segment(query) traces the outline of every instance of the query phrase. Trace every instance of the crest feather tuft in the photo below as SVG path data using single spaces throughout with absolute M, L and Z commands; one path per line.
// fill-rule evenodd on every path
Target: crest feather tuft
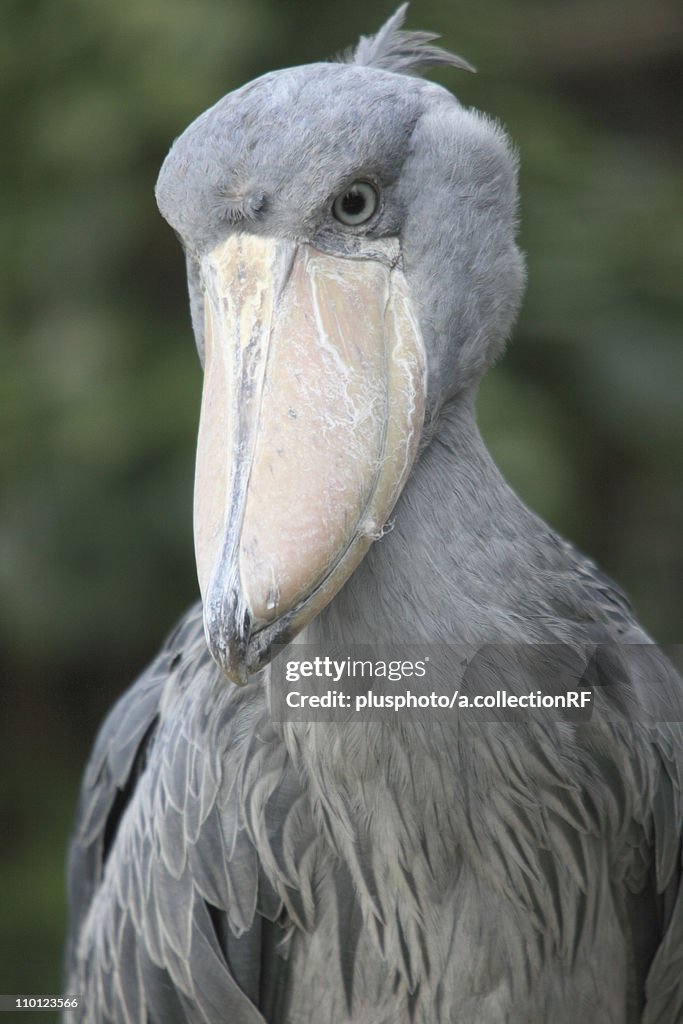
M 344 58 L 346 62 L 409 75 L 419 75 L 422 69 L 438 66 L 451 66 L 472 72 L 476 69 L 464 59 L 432 44 L 439 36 L 429 32 L 401 30 L 408 7 L 407 1 L 400 6 L 374 36 L 362 36 L 355 48 L 347 53 Z

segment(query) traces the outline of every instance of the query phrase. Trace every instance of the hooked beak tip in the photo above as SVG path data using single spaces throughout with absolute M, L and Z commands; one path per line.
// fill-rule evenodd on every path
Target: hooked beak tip
M 239 685 L 245 685 L 250 674 L 248 658 L 252 629 L 252 619 L 239 594 L 232 589 L 228 594 L 221 595 L 216 599 L 207 601 L 204 614 L 204 620 L 206 639 L 211 655 L 229 679 Z

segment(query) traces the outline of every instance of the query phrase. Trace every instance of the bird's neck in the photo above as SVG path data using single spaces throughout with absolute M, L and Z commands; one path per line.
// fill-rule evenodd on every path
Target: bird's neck
M 397 504 L 385 535 L 377 541 L 342 591 L 317 620 L 309 636 L 318 643 L 333 642 L 336 646 L 366 643 L 446 643 L 499 642 L 525 639 L 517 612 L 522 595 L 529 602 L 528 576 L 531 563 L 547 543 L 550 532 L 521 502 L 506 483 L 489 454 L 477 427 L 472 396 L 467 395 L 445 408 Z
M 541 527 L 505 483 L 484 445 L 476 425 L 472 401 L 464 399 L 445 408 L 431 440 L 423 452 L 394 511 L 394 526 L 375 544 L 342 591 L 299 638 L 312 652 L 353 658 L 372 658 L 372 647 L 383 657 L 403 658 L 408 644 L 414 653 L 428 655 L 433 645 L 466 645 L 524 640 L 518 613 L 519 594 L 525 575 L 522 566 L 532 542 L 528 535 Z M 405 806 L 421 807 L 420 815 L 438 817 L 446 780 L 462 779 L 460 761 L 465 737 L 455 741 L 460 731 L 456 714 L 432 723 L 421 733 L 420 750 L 412 750 L 415 734 L 377 722 L 362 722 L 349 729 L 338 721 L 294 722 L 284 727 L 285 742 L 314 787 L 328 822 L 345 822 L 346 832 L 354 832 L 352 804 L 367 821 L 368 815 L 360 810 L 364 799 L 382 801 L 402 797 Z M 406 776 L 385 771 L 387 758 L 395 767 L 405 755 L 409 760 L 419 755 L 424 763 L 418 773 L 408 766 Z M 417 778 L 423 790 L 407 793 Z M 467 801 L 457 804 L 464 814 Z

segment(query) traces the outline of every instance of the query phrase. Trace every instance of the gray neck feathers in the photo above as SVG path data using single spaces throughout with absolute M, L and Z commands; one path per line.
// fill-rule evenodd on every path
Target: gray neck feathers
M 551 619 L 559 613 L 551 608 L 566 577 L 568 562 L 549 529 L 523 505 L 502 477 L 486 449 L 476 426 L 472 395 L 462 395 L 442 411 L 432 441 L 423 452 L 394 511 L 391 528 L 375 544 L 343 590 L 309 629 L 303 642 L 374 643 L 461 643 L 546 641 L 557 640 Z

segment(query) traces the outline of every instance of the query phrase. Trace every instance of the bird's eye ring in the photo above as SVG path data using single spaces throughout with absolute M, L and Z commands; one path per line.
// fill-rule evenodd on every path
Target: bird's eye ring
M 332 208 L 333 216 L 343 224 L 349 226 L 357 226 L 366 223 L 376 211 L 379 201 L 378 193 L 374 186 L 368 182 L 359 180 L 354 182 L 335 198 Z

